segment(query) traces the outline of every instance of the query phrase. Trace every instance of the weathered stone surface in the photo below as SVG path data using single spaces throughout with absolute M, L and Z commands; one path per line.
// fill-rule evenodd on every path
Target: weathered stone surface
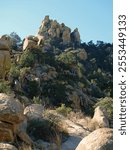
M 11 65 L 11 59 L 9 51 L 1 50 L 0 51 L 0 76 L 3 77 L 9 72 Z
M 13 42 L 12 38 L 8 35 L 3 35 L 1 36 L 0 37 L 0 41 L 6 42 L 7 45 L 10 49 L 12 47 L 14 43 Z
M 42 36 L 38 34 L 38 35 L 35 36 L 38 38 L 38 42 L 37 45 L 39 46 L 44 44 L 44 36 Z
M 52 39 L 57 39 L 57 38 L 62 41 L 63 41 L 63 44 L 66 45 L 74 43 L 79 44 L 80 44 L 80 36 L 79 32 L 77 28 L 71 33 L 71 29 L 69 27 L 65 26 L 65 24 L 64 23 L 60 24 L 55 20 L 53 20 L 49 19 L 49 16 L 45 16 L 44 20 L 43 20 L 42 24 L 39 29 L 38 34 L 42 36 L 44 36 L 44 40 L 47 40 L 51 38 Z
M 11 65 L 11 59 L 9 51 L 9 47 L 6 41 L 4 41 L 0 39 L 0 78 L 4 79 L 6 74 L 9 72 Z
M 31 40 L 37 42 L 39 41 L 38 37 L 31 35 L 30 35 L 26 38 L 29 40 Z
M 14 134 L 18 136 L 21 140 L 25 142 L 26 144 L 31 145 L 33 144 L 33 142 L 26 132 L 27 126 L 27 120 L 25 117 L 24 121 L 18 124 L 15 124 L 14 127 Z
M 72 38 L 74 42 L 80 43 L 81 42 L 80 38 L 80 35 L 77 27 L 72 33 L 71 36 L 72 34 Z
M 3 142 L 13 142 L 14 141 L 13 130 L 13 125 L 5 122 L 1 122 L 0 120 L 0 141 Z
M 7 42 L 0 39 L 0 50 L 9 50 L 9 46 L 8 46 Z
M 29 37 L 25 38 L 23 45 L 23 50 L 28 49 L 33 49 L 38 47 L 37 44 L 38 43 L 34 40 L 30 40 L 27 38 Z
M 27 119 L 30 120 L 41 118 L 42 118 L 43 113 L 44 109 L 44 107 L 42 105 L 38 104 L 34 104 L 27 106 L 24 110 L 24 115 L 27 116 Z
M 4 143 L 0 143 L 0 150 L 18 150 L 16 147 L 10 144 Z
M 17 100 L 12 97 L 7 95 L 3 93 L 0 93 L 0 121 L 3 121 L 8 122 L 14 124 L 19 123 L 24 120 L 23 109 L 23 107 L 21 103 Z
M 63 40 L 63 44 L 69 44 L 71 42 L 71 38 L 70 35 L 71 31 L 70 28 L 66 27 L 65 28 L 63 32 L 62 38 Z
M 33 142 L 27 134 L 26 131 L 27 125 L 27 121 L 24 115 L 23 114 L 23 107 L 21 103 L 17 100 L 10 96 L 5 95 L 7 94 L 0 93 L 0 141 L 5 142 L 13 142 L 17 135 L 23 141 L 28 144 L 31 145 Z
M 109 128 L 100 128 L 102 129 L 98 129 L 89 134 L 87 137 L 83 138 L 83 139 L 79 144 L 76 149 L 77 150 L 113 150 L 113 138 L 112 140 L 113 134 L 112 132 L 113 130 Z
M 92 124 L 96 123 L 97 124 L 97 128 L 109 127 L 109 124 L 106 110 L 103 108 L 99 106 L 97 107 L 96 107 L 94 115 L 91 121 Z

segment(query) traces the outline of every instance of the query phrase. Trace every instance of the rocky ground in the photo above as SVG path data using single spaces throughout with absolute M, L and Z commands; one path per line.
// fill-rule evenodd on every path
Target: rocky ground
M 64 116 L 60 113 L 55 110 L 45 110 L 43 106 L 39 104 L 32 104 L 24 108 L 20 102 L 12 96 L 8 96 L 5 94 L 1 93 L 0 96 L 0 141 L 8 147 L 9 150 L 17 149 L 21 149 L 25 150 L 27 146 L 29 149 L 40 150 L 44 149 L 49 150 L 53 149 L 60 150 L 72 150 L 76 149 L 78 150 L 82 149 L 83 146 L 85 150 L 92 148 L 96 150 L 96 144 L 99 147 L 112 147 L 112 129 L 109 128 L 108 120 L 105 112 L 99 107 L 96 108 L 93 118 L 89 118 L 80 113 L 81 114 L 70 113 L 69 116 Z M 90 146 L 86 148 L 86 144 Z M 93 135 L 95 139 L 97 138 L 97 140 L 93 139 Z

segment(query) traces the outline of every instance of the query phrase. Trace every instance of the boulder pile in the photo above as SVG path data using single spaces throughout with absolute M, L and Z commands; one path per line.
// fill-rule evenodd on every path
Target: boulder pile
M 16 99 L 3 93 L 0 93 L 0 136 L 0 142 L 12 142 L 16 140 L 17 136 L 23 141 L 30 145 L 32 144 L 32 141 L 26 133 L 27 122 L 24 115 L 23 114 L 24 109 L 23 108 L 22 104 Z

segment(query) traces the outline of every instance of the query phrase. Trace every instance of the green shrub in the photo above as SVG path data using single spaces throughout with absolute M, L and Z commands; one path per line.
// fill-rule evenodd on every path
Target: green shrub
M 0 93 L 4 93 L 9 94 L 11 93 L 11 91 L 10 87 L 7 82 L 0 82 Z
M 39 97 L 35 97 L 34 95 L 32 102 L 33 101 L 34 104 L 43 104 L 42 98 L 41 100 Z
M 56 109 L 57 112 L 65 116 L 66 116 L 73 110 L 69 107 L 66 107 L 65 104 L 61 104 L 61 106 Z
M 17 68 L 19 67 L 17 67 L 13 64 L 11 67 L 9 74 L 11 77 L 15 78 L 19 77 L 20 73 L 20 70 Z
M 27 132 L 30 136 L 31 137 L 35 140 L 36 140 L 40 139 L 51 143 L 55 143 L 59 148 L 61 144 L 68 135 L 63 129 L 61 129 L 57 123 L 57 120 L 56 123 L 53 119 L 53 121 L 48 118 L 45 119 L 41 120 L 36 119 L 38 120 L 33 120 L 29 121 L 27 129 Z
M 22 55 L 20 59 L 20 65 L 24 66 L 25 67 L 32 67 L 33 66 L 35 61 L 35 57 L 31 51 L 27 51 L 27 49 Z

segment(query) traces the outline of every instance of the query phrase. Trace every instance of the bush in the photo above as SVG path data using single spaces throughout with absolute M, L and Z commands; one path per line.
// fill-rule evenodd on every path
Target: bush
M 34 95 L 32 102 L 33 101 L 34 104 L 43 104 L 42 98 L 41 100 L 39 97 L 35 97 Z
M 61 106 L 56 109 L 57 112 L 65 116 L 66 116 L 73 110 L 69 107 L 66 107 L 65 104 L 61 104 Z
M 19 69 L 17 68 L 19 67 L 17 67 L 13 64 L 11 67 L 9 74 L 11 77 L 15 78 L 19 77 L 20 73 Z
M 10 87 L 7 82 L 0 82 L 0 93 L 4 93 L 9 94 L 11 93 L 11 91 Z
M 27 51 L 27 49 L 22 55 L 20 59 L 20 65 L 24 66 L 25 67 L 32 67 L 34 65 L 35 59 L 35 58 L 32 52 L 31 51 Z
M 66 139 L 67 136 L 68 138 L 68 134 L 64 132 L 65 131 L 61 129 L 58 125 L 56 119 L 55 122 L 53 117 L 53 121 L 49 118 L 45 118 L 47 119 L 39 120 L 33 120 L 29 121 L 27 129 L 27 132 L 35 141 L 39 139 L 43 140 L 47 142 L 54 143 L 58 146 L 60 147 L 60 146 L 64 139 Z

